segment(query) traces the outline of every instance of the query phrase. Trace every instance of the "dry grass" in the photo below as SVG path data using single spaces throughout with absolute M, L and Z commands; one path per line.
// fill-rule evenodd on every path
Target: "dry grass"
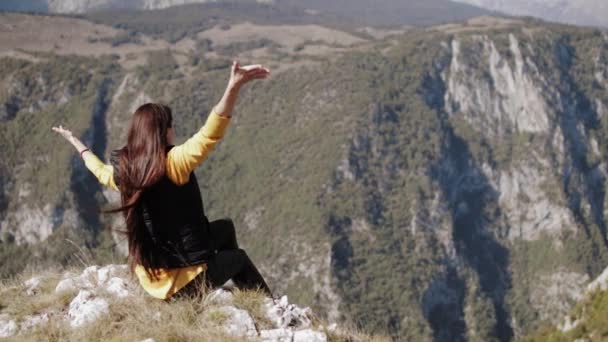
M 236 290 L 233 292 L 234 298 L 234 304 L 237 308 L 242 309 L 248 311 L 256 323 L 259 329 L 268 329 L 272 328 L 272 323 L 266 316 L 263 310 L 264 298 L 265 300 L 266 296 L 262 291 L 244 291 Z

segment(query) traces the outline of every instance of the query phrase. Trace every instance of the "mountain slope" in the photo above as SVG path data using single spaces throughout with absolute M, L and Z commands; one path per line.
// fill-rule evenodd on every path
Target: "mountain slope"
M 0 10 L 9 11 L 34 11 L 56 13 L 88 13 L 100 11 L 110 11 L 117 13 L 126 9 L 131 10 L 160 10 L 187 4 L 201 4 L 199 8 L 211 8 L 219 6 L 246 6 L 250 8 L 255 5 L 261 8 L 288 8 L 292 11 L 296 8 L 301 10 L 303 16 L 320 16 L 333 21 L 349 21 L 361 26 L 381 26 L 426 25 L 463 20 L 482 15 L 490 14 L 491 12 L 478 7 L 446 0 L 417 0 L 404 2 L 396 0 L 383 0 L 379 1 L 359 0 L 355 1 L 337 0 L 328 1 L 310 0 L 303 1 L 285 0 L 274 0 L 268 1 L 258 0 L 222 1 L 196 0 L 132 0 L 128 1 L 106 0 L 72 1 L 68 0 L 29 0 L 25 1 L 11 1 L 0 3 Z M 281 20 L 280 16 L 275 13 L 274 20 Z M 189 6 L 190 10 L 197 6 Z M 245 10 L 243 14 L 249 13 Z
M 459 2 L 466 3 L 488 9 L 521 16 L 532 16 L 542 18 L 546 20 L 571 24 L 586 26 L 595 26 L 608 27 L 608 3 L 601 0 L 570 0 L 566 1 L 560 0 L 456 0 Z
M 581 340 L 602 341 L 608 339 L 608 268 L 603 273 L 588 286 L 586 290 L 585 296 L 565 318 L 560 324 L 556 326 L 549 324 L 544 325 L 534 333 L 524 339 L 525 342 L 544 341 L 568 341 Z
M 352 39 L 351 45 L 304 40 L 297 48 L 283 46 L 280 40 L 239 45 L 239 24 L 222 28 L 236 39 L 225 46 L 198 32 L 140 58 L 117 53 L 134 43 L 102 46 L 117 56 L 91 57 L 15 50 L 13 57 L 1 59 L 1 101 L 5 113 L 0 124 L 3 153 L 1 167 L 0 255 L 5 276 L 24 266 L 28 254 L 31 262 L 69 264 L 74 243 L 100 260 L 119 257 L 103 228 L 119 223 L 98 210 L 115 204 L 116 196 L 99 188 L 70 148 L 48 133 L 51 124 L 64 123 L 91 144 L 101 156 L 124 144 L 124 132 L 135 105 L 147 101 L 162 101 L 174 108 L 176 130 L 183 140 L 204 122 L 205 115 L 222 93 L 230 57 L 263 62 L 275 70 L 271 80 L 253 85 L 244 92 L 225 141 L 197 171 L 209 218 L 233 217 L 241 241 L 276 291 L 327 314 L 330 321 L 348 319 L 370 331 L 387 331 L 403 340 L 478 341 L 517 339 L 536 329 L 540 322 L 562 317 L 581 296 L 587 283 L 608 265 L 606 234 L 606 189 L 608 40 L 602 31 L 486 17 L 462 23 L 412 30 L 382 39 Z M 36 229 L 43 222 L 49 237 L 41 244 L 24 244 Z M 247 24 L 263 36 L 269 27 Z M 240 32 L 242 39 L 245 43 L 250 32 Z

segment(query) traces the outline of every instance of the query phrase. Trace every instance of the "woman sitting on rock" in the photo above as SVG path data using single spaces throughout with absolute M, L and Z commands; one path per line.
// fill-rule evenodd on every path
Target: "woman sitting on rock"
M 201 286 L 212 287 L 222 286 L 229 278 L 240 289 L 260 289 L 271 297 L 271 291 L 245 251 L 238 247 L 234 225 L 229 219 L 209 222 L 205 214 L 198 184 L 193 170 L 203 162 L 223 136 L 241 87 L 252 80 L 267 78 L 269 70 L 259 65 L 242 67 L 235 61 L 231 69 L 230 79 L 223 97 L 210 113 L 204 126 L 183 144 L 174 146 L 175 133 L 172 124 L 172 114 L 170 108 L 164 105 L 150 103 L 142 105 L 135 111 L 128 133 L 128 140 L 125 147 L 112 152 L 110 165 L 105 164 L 68 130 L 60 126 L 52 129 L 67 139 L 79 152 L 87 167 L 101 183 L 121 192 L 122 207 L 110 212 L 122 212 L 125 218 L 129 253 L 129 263 L 143 288 L 154 297 L 166 299 L 177 293 L 197 293 Z

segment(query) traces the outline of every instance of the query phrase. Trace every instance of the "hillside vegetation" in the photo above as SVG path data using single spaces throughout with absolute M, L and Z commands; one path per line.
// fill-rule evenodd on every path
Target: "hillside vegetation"
M 309 42 L 311 46 L 335 48 L 332 53 L 315 55 L 277 47 L 281 42 L 233 46 L 245 63 L 258 61 L 256 53 L 263 52 L 263 61 L 279 70 L 271 79 L 245 88 L 225 140 L 196 172 L 209 218 L 233 217 L 240 240 L 275 290 L 321 313 L 330 321 L 349 321 L 371 332 L 388 332 L 396 339 L 422 341 L 506 341 L 520 338 L 570 311 L 586 285 L 608 265 L 606 225 L 606 157 L 608 150 L 608 93 L 608 40 L 602 31 L 486 17 L 461 23 L 408 31 L 376 40 L 361 35 L 358 45 L 333 47 L 328 42 Z M 121 259 L 119 234 L 114 240 L 106 228 L 122 226 L 116 217 L 99 214 L 99 210 L 116 205 L 116 194 L 100 188 L 70 147 L 50 133 L 50 125 L 63 124 L 85 139 L 101 157 L 122 145 L 131 113 L 140 102 L 161 101 L 173 107 L 178 140 L 183 141 L 201 125 L 225 86 L 229 57 L 212 52 L 200 32 L 188 28 L 148 31 L 156 19 L 135 28 L 159 37 L 196 41 L 190 50 L 172 48 L 145 52 L 145 62 L 128 67 L 117 57 L 63 56 L 50 52 L 19 51 L 35 59 L 0 58 L 0 136 L 2 143 L 0 210 L 0 256 L 2 277 L 13 275 L 29 263 L 73 265 L 73 250 L 83 248 L 97 263 Z
M 598 341 L 605 341 L 608 337 L 608 291 L 596 291 L 573 309 L 569 316 L 570 321 L 579 323 L 574 329 L 567 331 L 563 331 L 555 326 L 547 325 L 541 327 L 537 331 L 522 341 L 531 342 L 541 341 L 546 342 L 562 342 L 579 340 Z

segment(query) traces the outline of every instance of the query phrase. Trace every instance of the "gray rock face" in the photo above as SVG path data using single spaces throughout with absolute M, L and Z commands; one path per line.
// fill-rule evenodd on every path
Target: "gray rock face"
M 578 299 L 583 298 L 583 295 L 587 295 L 596 291 L 604 291 L 608 290 L 608 267 L 597 278 L 588 284 L 584 292 L 579 295 Z M 557 325 L 558 329 L 566 333 L 576 328 L 581 323 L 580 319 L 578 320 L 573 320 L 570 315 L 566 315 Z
M 510 51 L 515 61 L 514 68 L 498 50 L 494 42 L 485 36 L 478 37 L 479 43 L 482 48 L 478 51 L 485 61 L 490 78 L 471 67 L 467 62 L 468 57 L 462 52 L 461 42 L 456 39 L 451 42 L 451 61 L 446 79 L 447 91 L 445 100 L 446 110 L 450 115 L 462 114 L 472 124 L 487 131 L 486 134 L 497 135 L 507 127 L 512 127 L 517 131 L 534 133 L 547 131 L 549 127 L 548 108 L 545 97 L 535 82 L 535 77 L 539 77 L 536 67 L 531 65 L 524 58 L 521 51 L 519 41 L 512 33 L 509 37 Z M 479 69 L 479 64 L 474 66 Z
M 605 291 L 608 290 L 608 268 L 606 268 L 603 273 L 599 276 L 587 286 L 587 290 L 586 288 L 587 293 L 599 290 Z

